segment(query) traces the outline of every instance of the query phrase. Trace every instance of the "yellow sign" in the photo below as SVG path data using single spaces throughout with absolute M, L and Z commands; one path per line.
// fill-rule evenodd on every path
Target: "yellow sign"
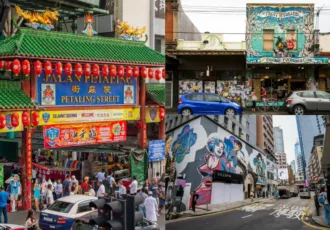
M 146 115 L 145 119 L 146 123 L 155 123 L 160 122 L 159 111 L 159 107 L 147 107 L 146 110 Z
M 80 110 L 74 111 L 76 110 L 68 111 L 46 111 L 40 112 L 40 121 L 39 125 L 43 125 L 76 123 L 97 122 L 107 121 L 134 120 L 140 120 L 140 108 L 125 108 L 123 109 L 115 109 L 93 110 Z
M 6 126 L 2 129 L 0 129 L 0 133 L 15 132 L 19 132 L 24 130 L 24 128 L 22 122 L 22 112 L 8 112 L 4 113 L 0 113 L 3 114 L 6 118 Z M 11 118 L 13 114 L 17 114 L 13 116 L 15 116 L 15 122 L 17 126 L 15 127 L 13 127 L 12 120 Z

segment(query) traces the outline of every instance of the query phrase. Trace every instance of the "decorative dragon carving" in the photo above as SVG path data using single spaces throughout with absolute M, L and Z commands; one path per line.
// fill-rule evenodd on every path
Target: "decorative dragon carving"
M 117 28 L 116 32 L 120 34 L 123 39 L 128 40 L 140 40 L 143 36 L 143 35 L 146 31 L 146 26 L 139 28 L 137 27 L 135 28 L 129 25 L 128 22 L 119 22 L 119 20 L 117 24 Z

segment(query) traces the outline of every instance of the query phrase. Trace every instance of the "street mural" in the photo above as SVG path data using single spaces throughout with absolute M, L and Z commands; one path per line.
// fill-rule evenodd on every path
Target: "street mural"
M 313 44 L 313 27 L 314 29 L 313 13 L 314 9 L 312 5 L 304 6 L 285 6 L 273 5 L 265 6 L 259 5 L 261 6 L 249 6 L 247 9 L 246 39 L 247 47 L 247 57 L 308 57 L 313 57 L 314 53 L 311 48 Z M 269 51 L 264 51 L 264 38 L 266 38 L 273 42 L 273 50 Z M 264 34 L 264 30 L 268 30 L 274 30 L 267 33 L 269 34 Z
M 198 205 L 211 203 L 212 174 L 214 170 L 224 171 L 229 173 L 240 174 L 247 171 L 251 171 L 258 175 L 258 180 L 256 184 L 265 185 L 266 181 L 266 157 L 255 149 L 230 133 L 205 117 L 201 117 L 191 121 L 184 126 L 168 134 L 174 141 L 169 152 L 169 156 L 176 159 L 176 177 L 180 176 L 185 177 L 186 181 L 182 202 L 188 207 L 191 192 L 195 191 L 199 194 Z

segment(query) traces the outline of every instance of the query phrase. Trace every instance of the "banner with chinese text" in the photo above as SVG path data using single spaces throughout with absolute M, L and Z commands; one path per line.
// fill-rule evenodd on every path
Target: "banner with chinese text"
M 95 123 L 76 125 L 71 124 L 69 125 L 48 125 L 43 127 L 44 143 L 44 148 L 60 148 L 72 146 L 78 146 L 98 144 L 126 141 L 126 134 L 127 126 L 126 121 L 116 121 L 118 122 L 100 123 Z
M 122 109 L 114 109 L 92 110 L 82 110 L 60 111 L 46 111 L 40 112 L 40 121 L 39 125 L 67 124 L 93 122 L 121 121 L 122 120 L 140 120 L 140 108 L 124 108 Z

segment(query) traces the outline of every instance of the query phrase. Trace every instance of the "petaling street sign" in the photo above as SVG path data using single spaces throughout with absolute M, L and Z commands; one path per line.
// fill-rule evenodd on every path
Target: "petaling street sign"
M 246 61 L 248 65 L 249 64 L 328 64 L 329 61 L 327 57 L 306 57 L 300 58 L 286 57 L 280 58 L 282 57 L 247 57 Z
M 125 120 L 127 121 L 132 120 L 140 120 L 140 108 L 125 108 L 121 109 L 112 109 L 94 110 L 88 111 L 90 110 L 83 110 L 61 111 L 42 111 L 39 116 L 40 120 L 39 125 L 67 124 L 77 123 L 98 122 L 114 121 Z
M 88 106 L 111 105 L 135 105 L 137 101 L 136 97 L 137 91 L 137 87 L 136 89 L 137 82 L 136 78 L 123 76 L 123 78 L 118 77 L 102 76 L 77 76 L 73 70 L 72 74 L 68 76 L 64 73 L 61 75 L 52 74 L 47 76 L 44 72 L 38 77 L 37 84 L 37 100 L 40 106 Z

